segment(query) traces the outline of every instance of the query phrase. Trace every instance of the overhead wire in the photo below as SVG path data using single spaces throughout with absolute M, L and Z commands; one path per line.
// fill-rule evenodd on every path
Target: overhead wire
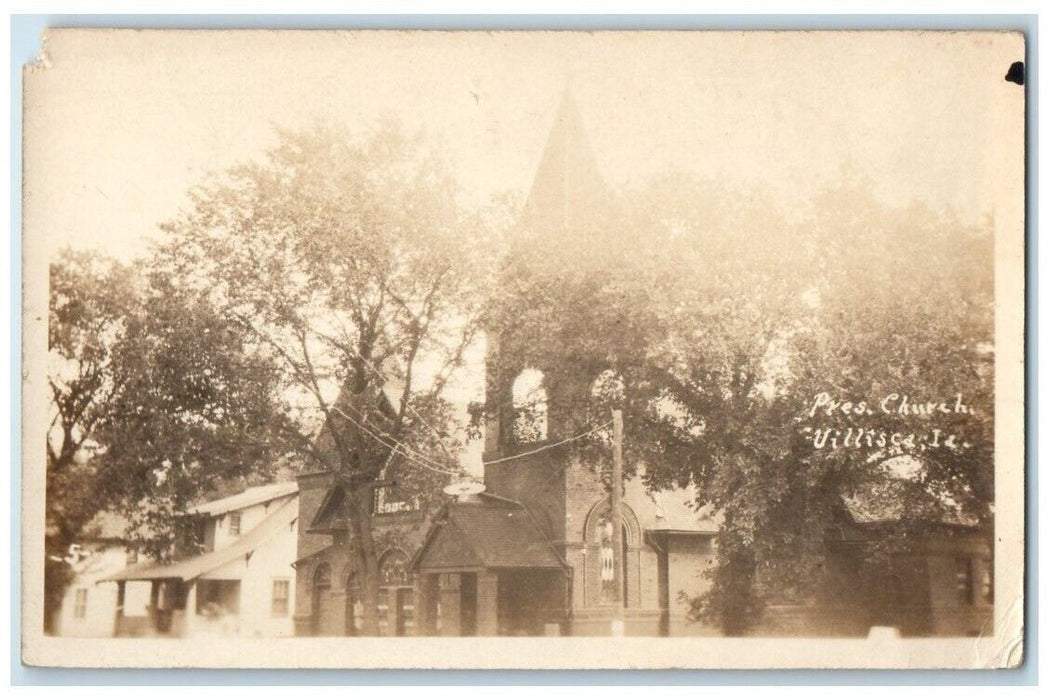
M 332 406 L 333 410 L 362 430 L 380 444 L 393 452 L 400 452 L 403 458 L 410 463 L 428 470 L 434 472 L 452 476 L 459 476 L 463 470 L 453 470 L 442 467 L 430 462 L 417 454 L 413 454 L 402 442 L 396 441 L 392 444 L 387 442 L 337 406 Z
M 435 472 L 451 475 L 461 475 L 465 469 L 453 470 L 438 466 L 419 451 L 404 446 L 403 442 L 384 432 L 394 444 L 389 444 L 377 436 L 361 423 L 349 416 L 337 406 L 332 406 L 336 411 L 355 424 L 388 449 L 395 451 L 400 450 L 405 459 L 412 463 Z M 485 462 L 485 465 L 501 463 L 540 453 L 586 437 L 611 425 L 613 421 L 609 421 L 584 432 L 551 444 L 542 446 L 533 450 L 502 458 Z M 442 441 L 442 434 L 427 421 L 412 405 L 410 401 L 405 405 L 435 436 L 446 454 L 451 454 Z M 377 378 L 385 384 L 386 376 L 375 366 L 373 362 L 356 351 L 351 350 Z
M 414 414 L 437 438 L 442 450 L 451 457 L 451 452 L 443 442 L 443 437 L 440 431 L 427 422 L 420 412 L 408 400 L 405 407 Z M 364 357 L 360 352 L 353 348 L 348 348 L 352 352 L 384 385 L 387 379 L 385 375 L 376 367 L 372 360 Z
M 558 442 L 542 446 L 533 450 L 490 461 L 485 462 L 486 465 L 501 463 L 542 452 L 588 436 L 611 425 L 613 421 L 609 421 L 583 433 L 564 439 Z
M 553 464 L 548 469 L 548 473 L 545 478 L 539 484 L 536 491 L 540 493 L 558 474 L 558 470 L 559 464 Z M 608 422 L 579 435 L 569 439 L 569 441 L 579 439 L 599 430 L 601 430 L 611 425 L 613 421 Z M 551 445 L 547 447 L 555 447 L 558 445 Z M 489 461 L 489 464 L 494 463 Z
M 384 430 L 378 426 L 373 426 L 373 429 L 379 431 L 383 437 L 398 446 L 408 453 L 413 454 L 416 458 L 436 466 L 440 466 L 440 463 L 431 458 L 430 456 L 418 449 L 410 446 L 402 440 L 396 437 L 388 431 Z M 367 427 L 346 415 L 340 407 L 333 405 L 332 408 L 367 432 L 370 430 Z M 353 411 L 360 419 L 363 422 L 367 422 L 368 418 L 363 411 L 351 405 L 345 406 Z M 373 438 L 380 439 L 380 437 L 369 431 Z M 386 446 L 392 449 L 391 445 L 383 443 Z

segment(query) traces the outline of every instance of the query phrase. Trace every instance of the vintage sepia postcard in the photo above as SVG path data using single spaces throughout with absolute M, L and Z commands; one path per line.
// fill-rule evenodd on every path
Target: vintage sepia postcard
M 38 60 L 24 68 L 22 659 L 36 666 L 283 668 L 1009 668 L 1024 661 L 1024 35 L 1010 32 L 246 31 L 59 29 L 47 32 Z

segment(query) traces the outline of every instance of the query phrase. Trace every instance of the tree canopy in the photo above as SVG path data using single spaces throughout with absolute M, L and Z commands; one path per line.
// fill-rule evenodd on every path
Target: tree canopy
M 126 520 L 126 537 L 132 547 L 159 559 L 170 556 L 173 544 L 191 534 L 183 517 L 188 507 L 204 495 L 245 480 L 259 482 L 272 476 L 279 454 L 268 429 L 280 416 L 274 413 L 275 372 L 266 359 L 249 352 L 227 322 L 198 295 L 177 289 L 145 264 L 124 265 L 94 253 L 66 251 L 51 266 L 49 369 L 53 414 L 47 442 L 45 617 L 49 626 L 70 575 L 63 558 L 98 513 L 108 509 Z
M 192 208 L 164 227 L 169 237 L 156 256 L 157 266 L 174 285 L 207 297 L 209 308 L 234 327 L 238 337 L 274 369 L 276 409 L 283 418 L 270 434 L 312 468 L 332 474 L 347 495 L 346 509 L 363 588 L 365 630 L 376 625 L 378 581 L 377 549 L 372 530 L 373 503 L 379 490 L 400 502 L 431 503 L 445 483 L 458 472 L 456 416 L 443 393 L 479 329 L 478 309 L 484 285 L 489 220 L 458 205 L 456 185 L 447 165 L 418 137 L 407 135 L 395 124 L 383 123 L 366 134 L 353 134 L 325 124 L 301 131 L 280 131 L 278 144 L 262 159 L 231 170 L 192 192 Z
M 502 363 L 539 367 L 565 391 L 551 394 L 552 409 L 588 428 L 613 406 L 625 410 L 627 464 L 653 488 L 692 486 L 719 514 L 718 554 L 711 591 L 693 606 L 731 631 L 745 630 L 775 590 L 805 599 L 822 595 L 826 534 L 855 500 L 889 486 L 903 500 L 895 515 L 905 533 L 948 519 L 990 526 L 993 500 L 993 254 L 990 222 L 968 222 L 916 205 L 895 208 L 870 198 L 867 183 L 848 175 L 802 210 L 785 210 L 772 193 L 672 173 L 618 194 L 604 211 L 592 211 L 586 228 L 557 239 L 508 231 L 506 207 L 472 211 L 462 207 L 451 169 L 423 140 L 387 122 L 362 135 L 327 126 L 278 133 L 277 145 L 262 158 L 215 176 L 190 193 L 190 207 L 163 227 L 166 236 L 147 261 L 127 267 L 87 254 L 66 253 L 52 268 L 51 324 L 52 388 L 56 411 L 48 447 L 48 548 L 65 546 L 103 504 L 119 504 L 147 551 L 163 557 L 190 502 L 225 483 L 267 478 L 284 463 L 303 463 L 331 474 L 348 496 L 345 508 L 362 583 L 365 633 L 377 625 L 378 558 L 372 523 L 376 493 L 424 508 L 457 473 L 464 432 L 446 391 L 482 328 L 501 337 Z M 584 459 L 607 462 L 607 434 L 577 444 Z
M 627 467 L 641 468 L 650 487 L 696 486 L 702 504 L 714 505 L 721 520 L 712 590 L 694 608 L 737 633 L 756 620 L 766 599 L 787 590 L 802 601 L 822 594 L 826 534 L 852 499 L 902 479 L 890 466 L 912 459 L 898 520 L 909 533 L 946 519 L 988 523 L 993 496 L 993 286 L 990 224 L 967 224 L 916 204 L 899 209 L 873 200 L 865 182 L 845 174 L 839 185 L 826 191 L 805 210 L 786 212 L 761 188 L 738 189 L 684 175 L 669 175 L 620 195 L 598 246 L 577 248 L 576 256 L 546 258 L 540 250 L 508 260 L 491 324 L 502 336 L 526 340 L 500 344 L 500 351 L 522 354 L 502 361 L 522 366 L 539 363 L 556 377 L 562 372 L 593 378 L 610 371 L 621 379 L 623 396 L 610 401 L 601 391 L 575 392 L 575 416 L 593 416 L 615 402 L 625 409 Z M 579 450 L 597 463 L 607 462 L 606 436 L 600 435 Z M 936 403 L 931 415 L 900 411 L 900 406 Z

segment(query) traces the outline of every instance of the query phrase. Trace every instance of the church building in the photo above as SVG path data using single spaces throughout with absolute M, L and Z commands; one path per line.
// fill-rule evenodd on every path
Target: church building
M 647 493 L 639 478 L 626 481 L 618 524 L 611 522 L 609 489 L 598 471 L 575 456 L 566 443 L 588 423 L 575 399 L 602 374 L 596 365 L 559 377 L 560 362 L 544 367 L 540 358 L 524 366 L 513 366 L 509 357 L 529 356 L 514 343 L 536 343 L 536 338 L 510 337 L 489 329 L 487 359 L 484 491 L 446 504 L 412 564 L 421 582 L 421 620 L 426 626 L 441 609 L 441 634 L 523 635 L 691 634 L 713 634 L 717 631 L 687 618 L 687 603 L 678 595 L 697 596 L 707 584 L 702 572 L 713 563 L 716 523 L 692 510 L 688 492 Z M 513 246 L 565 245 L 598 232 L 608 198 L 574 101 L 566 92 L 542 154 Z M 619 562 L 612 542 L 616 527 L 624 540 Z
M 694 508 L 695 494 L 687 490 L 651 492 L 637 475 L 625 479 L 618 522 L 613 522 L 609 487 L 594 466 L 585 463 L 569 443 L 594 421 L 579 415 L 580 398 L 606 371 L 599 358 L 582 358 L 568 374 L 553 349 L 518 367 L 529 354 L 516 345 L 540 340 L 488 330 L 483 484 L 450 498 L 431 514 L 400 504 L 376 504 L 377 537 L 387 544 L 381 554 L 380 635 L 523 635 L 718 635 L 718 627 L 689 617 L 690 601 L 711 586 L 706 574 L 715 563 L 718 523 L 711 511 Z M 573 234 L 601 225 L 592 218 L 607 193 L 571 95 L 565 94 L 539 162 L 514 245 L 563 242 L 560 248 L 546 246 L 548 255 L 570 255 Z M 307 473 L 299 478 L 301 519 L 297 581 L 296 627 L 299 634 L 354 635 L 357 600 L 352 566 L 346 553 L 345 531 L 330 505 L 339 498 L 328 475 Z M 923 606 L 928 624 L 916 634 L 970 634 L 990 617 L 988 546 L 966 533 L 963 550 L 944 539 L 906 586 L 909 603 Z M 843 610 L 815 614 L 829 626 L 814 625 L 811 610 L 785 605 L 775 613 L 765 633 L 797 634 L 810 632 L 866 635 L 871 624 L 898 626 L 893 615 L 872 616 L 861 601 L 853 601 Z M 888 601 L 887 609 L 907 612 L 901 601 Z M 613 543 L 617 529 L 622 538 L 621 557 Z

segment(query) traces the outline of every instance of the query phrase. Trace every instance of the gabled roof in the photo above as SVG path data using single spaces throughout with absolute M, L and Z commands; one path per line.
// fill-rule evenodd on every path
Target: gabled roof
M 694 486 L 653 491 L 646 487 L 642 473 L 636 478 L 629 479 L 624 486 L 624 501 L 634 512 L 643 530 L 653 532 L 692 533 L 699 535 L 713 535 L 718 533 L 718 522 L 710 507 L 697 508 L 698 492 Z
M 298 483 L 291 481 L 247 488 L 243 491 L 233 495 L 200 504 L 190 509 L 188 513 L 193 514 L 214 516 L 238 510 L 288 496 L 298 492 Z
M 701 535 L 715 535 L 718 531 L 718 525 L 706 509 L 697 510 L 694 504 L 695 498 L 694 489 L 683 489 L 679 490 L 651 492 L 648 497 L 655 506 L 653 512 L 646 509 L 635 509 L 642 528 L 647 531 L 656 532 L 687 533 Z
M 963 512 L 948 494 L 932 494 L 919 483 L 902 479 L 886 479 L 882 482 L 872 482 L 864 485 L 842 498 L 846 513 L 853 522 L 859 525 L 874 525 L 900 522 L 905 520 L 926 522 L 953 526 L 972 527 L 978 524 L 977 519 Z
M 101 580 L 110 581 L 136 581 L 174 579 L 188 581 L 204 575 L 236 559 L 250 554 L 259 546 L 280 532 L 284 528 L 289 528 L 298 515 L 298 502 L 294 499 L 290 499 L 256 526 L 234 542 L 220 550 L 209 552 L 190 558 L 168 563 L 145 562 L 127 568 Z
M 306 531 L 312 533 L 329 533 L 337 531 L 344 531 L 348 529 L 348 523 L 345 505 L 345 490 L 337 484 L 328 489 L 311 522 L 307 524 Z
M 326 553 L 341 548 L 337 545 L 331 544 L 326 546 L 323 546 L 311 552 L 300 557 L 293 562 L 291 566 L 296 567 L 300 564 L 313 558 Z
M 469 500 L 448 503 L 436 519 L 422 547 L 412 563 L 412 570 L 452 568 L 537 568 L 560 569 L 566 566 L 551 544 L 541 532 L 530 514 L 520 503 L 487 494 L 480 494 Z
M 382 384 L 377 386 L 375 382 L 370 382 L 365 390 L 355 391 L 352 376 L 345 381 L 332 407 L 333 412 L 321 422 L 314 437 L 315 448 L 323 453 L 334 454 L 337 449 L 332 427 L 341 435 L 352 435 L 351 440 L 357 443 L 375 443 L 371 437 L 361 437 L 368 432 L 362 429 L 362 420 L 366 418 L 372 433 L 383 433 L 385 429 L 372 423 L 372 417 L 395 421 L 399 411 L 404 382 L 395 377 L 396 373 L 389 367 L 374 371 L 381 372 Z M 307 461 L 303 464 L 307 470 L 315 467 Z M 312 472 L 304 470 L 299 476 Z
M 588 142 L 580 115 L 570 90 L 566 90 L 555 118 L 524 209 L 524 222 L 535 231 L 558 232 L 577 228 L 591 213 L 605 196 L 606 187 L 598 172 L 596 160 Z
M 931 524 L 972 527 L 978 525 L 978 519 L 965 512 L 958 502 L 957 494 L 924 480 L 925 467 L 920 459 L 908 456 L 898 456 L 870 465 L 871 470 L 861 477 L 860 481 L 841 493 L 845 513 L 854 523 L 860 525 L 873 525 L 901 522 L 905 520 L 913 522 L 922 521 Z

